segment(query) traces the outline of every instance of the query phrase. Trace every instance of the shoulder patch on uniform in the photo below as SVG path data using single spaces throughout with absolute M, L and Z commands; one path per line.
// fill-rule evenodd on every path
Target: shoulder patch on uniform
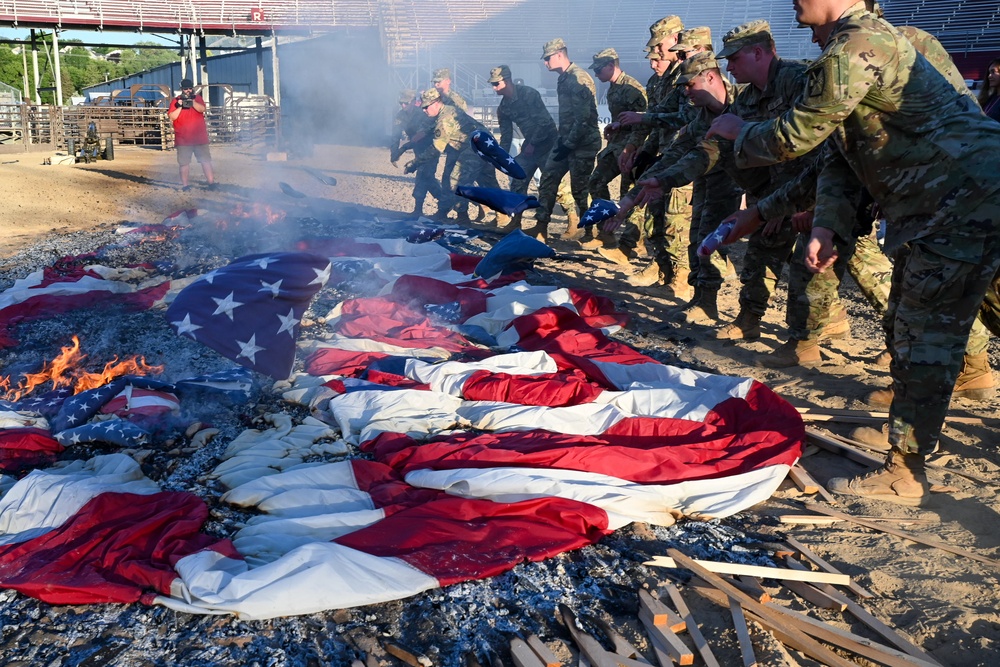
M 822 57 L 811 66 L 807 72 L 806 85 L 806 97 L 815 101 L 827 104 L 843 101 L 847 95 L 850 58 L 848 54 L 841 52 L 837 52 Z

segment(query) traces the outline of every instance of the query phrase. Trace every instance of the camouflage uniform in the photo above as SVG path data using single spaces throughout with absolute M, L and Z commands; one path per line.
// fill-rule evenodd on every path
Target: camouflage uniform
M 468 104 L 464 98 L 452 88 L 446 93 L 438 90 L 441 101 L 445 104 L 456 108 L 468 114 Z M 457 155 L 453 152 L 449 152 L 445 154 L 445 160 L 442 175 L 441 185 L 445 190 L 449 190 L 453 180 L 453 172 Z M 432 85 L 436 84 L 444 80 L 452 80 L 450 69 L 446 68 L 442 68 L 434 71 L 432 79 Z
M 892 25 L 866 11 L 862 1 L 848 9 L 835 23 L 821 57 L 808 68 L 806 87 L 798 104 L 776 120 L 745 125 L 736 141 L 738 163 L 743 167 L 766 165 L 803 155 L 832 136 L 837 151 L 827 151 L 818 180 L 814 228 L 828 228 L 841 238 L 849 237 L 855 221 L 838 214 L 843 192 L 857 173 L 887 216 L 886 251 L 896 255 L 886 321 L 893 356 L 890 367 L 895 392 L 890 409 L 889 441 L 897 453 L 928 455 L 936 446 L 971 327 L 1000 262 L 1000 188 L 995 177 L 995 162 L 1000 146 L 1000 126 L 985 117 L 970 98 L 958 92 Z M 894 474 L 894 465 L 916 466 L 905 459 L 891 459 L 884 475 Z
M 521 152 L 516 159 L 527 175 L 525 179 L 511 179 L 511 190 L 520 194 L 525 194 L 532 178 L 537 169 L 545 165 L 550 152 L 557 140 L 558 132 L 554 121 L 537 90 L 528 86 L 511 84 L 514 90 L 513 96 L 501 98 L 497 111 L 500 133 L 500 145 L 505 151 L 510 151 L 516 124 L 524 138 Z M 524 145 L 533 145 L 533 153 L 529 156 L 523 154 Z
M 568 155 L 563 159 L 556 159 L 554 153 L 550 155 L 542 174 L 539 190 L 540 207 L 536 211 L 536 221 L 541 226 L 547 225 L 551 217 L 560 180 L 569 172 L 574 200 L 579 213 L 586 211 L 589 206 L 587 187 L 589 176 L 593 169 L 595 157 L 601 145 L 596 104 L 596 88 L 592 78 L 581 67 L 571 63 L 564 73 L 560 73 L 557 84 L 557 95 L 559 104 L 558 143 L 569 149 Z M 566 45 L 560 40 L 553 40 L 546 47 L 562 44 L 557 48 L 564 49 Z
M 414 174 L 414 182 L 413 197 L 415 201 L 415 212 L 420 210 L 428 192 L 440 202 L 441 196 L 441 187 L 435 175 L 438 160 L 433 148 L 434 121 L 425 114 L 418 104 L 412 103 L 416 98 L 416 94 L 406 95 L 411 101 L 395 115 L 391 157 L 393 163 L 408 150 L 412 150 L 415 156 L 430 151 L 433 158 L 422 162 Z M 400 143 L 405 135 L 407 141 L 404 145 Z
M 442 191 L 442 207 L 453 208 L 462 212 L 465 200 L 457 198 L 454 193 L 457 186 L 477 184 L 483 187 L 497 188 L 498 184 L 494 168 L 478 156 L 470 141 L 470 135 L 477 130 L 485 130 L 483 125 L 467 114 L 453 106 L 442 104 L 439 112 L 435 119 L 433 146 L 437 153 L 450 154 L 454 156 L 455 168 L 448 188 Z M 422 99 L 425 106 L 442 99 L 434 88 L 424 92 Z M 426 161 L 437 158 L 433 157 L 418 156 L 408 166 L 417 168 Z
M 665 194 L 664 199 L 647 207 L 646 230 L 654 260 L 660 267 L 665 276 L 671 276 L 679 269 L 686 273 L 691 270 L 693 249 L 689 248 L 692 231 L 692 221 L 700 217 L 705 199 L 702 193 L 697 200 L 702 203 L 695 209 L 695 184 L 700 185 L 700 191 L 706 188 L 704 180 L 699 177 L 698 181 L 682 185 Z M 640 165 L 646 162 L 646 168 L 636 170 L 636 179 L 669 148 L 677 131 L 693 119 L 695 112 L 684 93 L 684 88 L 676 84 L 680 66 L 679 62 L 671 66 L 660 79 L 647 111 L 643 116 L 643 126 L 649 130 L 646 140 L 638 152 L 636 162 Z
M 758 181 L 767 179 L 767 174 L 758 169 L 742 174 L 734 166 L 727 172 L 725 161 L 719 159 L 718 140 L 702 140 L 713 120 L 719 115 L 706 107 L 694 107 L 694 117 L 675 137 L 669 149 L 657 163 L 646 172 L 645 178 L 656 178 L 665 192 L 701 178 L 701 183 L 696 182 L 694 192 L 695 218 L 688 236 L 684 240 L 684 251 L 678 250 L 675 259 L 680 267 L 688 256 L 687 248 L 698 244 L 719 225 L 721 221 L 739 207 L 743 189 L 732 178 L 738 172 L 741 178 L 752 176 Z M 711 257 L 698 262 L 693 282 L 700 288 L 717 291 L 721 287 L 727 267 L 725 253 L 713 253 Z M 704 53 L 685 60 L 684 77 L 679 78 L 679 83 L 707 69 L 718 68 L 713 53 Z M 724 111 L 732 107 L 740 90 L 723 78 L 726 90 L 726 105 Z
M 594 170 L 590 176 L 588 187 L 591 198 L 611 199 L 608 184 L 615 178 L 621 175 L 620 191 L 625 192 L 632 186 L 631 174 L 621 174 L 618 159 L 624 148 L 628 145 L 636 146 L 642 143 L 647 132 L 642 126 L 622 127 L 620 131 L 612 135 L 604 149 L 598 153 Z M 607 97 L 610 119 L 616 119 L 620 113 L 627 111 L 642 112 L 646 110 L 647 102 L 645 91 L 640 83 L 625 72 L 621 72 L 615 81 L 611 81 Z M 629 219 L 628 223 L 622 231 L 623 247 L 634 250 L 640 237 L 640 231 L 637 221 L 641 221 L 641 213 L 635 212 Z M 606 49 L 595 56 L 591 68 L 595 71 L 612 61 L 617 60 L 617 53 L 612 49 Z

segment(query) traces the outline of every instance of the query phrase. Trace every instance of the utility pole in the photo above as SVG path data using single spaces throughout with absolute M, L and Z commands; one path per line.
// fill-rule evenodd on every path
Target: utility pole
M 61 76 L 60 56 L 58 38 L 58 29 L 54 29 L 52 33 L 53 41 L 54 68 L 56 95 L 56 106 L 63 107 L 63 94 Z

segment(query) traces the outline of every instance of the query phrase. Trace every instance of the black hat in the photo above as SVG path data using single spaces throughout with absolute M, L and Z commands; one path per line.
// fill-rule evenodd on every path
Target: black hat
M 194 87 L 193 81 L 187 78 L 183 78 L 180 83 L 180 89 L 190 88 Z

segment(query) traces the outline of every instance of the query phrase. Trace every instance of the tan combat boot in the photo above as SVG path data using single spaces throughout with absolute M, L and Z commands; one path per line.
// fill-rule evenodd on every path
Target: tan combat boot
M 663 273 L 659 265 L 655 261 L 649 263 L 643 270 L 630 276 L 627 281 L 631 285 L 637 287 L 644 287 L 656 285 L 662 283 L 664 278 Z
M 535 238 L 540 241 L 547 242 L 548 238 L 548 231 L 549 221 L 537 221 L 534 226 L 524 230 L 524 233 Z
M 620 266 L 625 267 L 631 266 L 630 258 L 620 247 L 605 247 L 597 247 L 597 249 L 599 254 L 606 259 Z
M 929 496 L 929 487 L 924 467 L 924 456 L 915 454 L 907 455 L 892 449 L 883 466 L 864 475 L 853 478 L 831 478 L 826 487 L 831 491 L 840 494 L 887 501 L 910 506 L 920 506 Z
M 687 301 L 693 298 L 694 294 L 693 288 L 689 283 L 690 270 L 682 268 L 675 268 L 667 289 L 668 294 L 673 298 L 680 301 Z
M 581 239 L 584 235 L 584 231 L 580 227 L 580 218 L 578 212 L 574 209 L 567 210 L 568 225 L 567 230 L 559 237 L 563 240 L 571 241 Z
M 992 400 L 994 393 L 994 383 L 987 352 L 972 356 L 968 355 L 964 357 L 961 373 L 957 379 L 953 393 L 953 397 L 965 398 L 979 401 Z
M 873 359 L 872 364 L 878 367 L 889 367 L 891 360 L 891 354 L 887 349 Z
M 682 308 L 671 312 L 670 319 L 675 322 L 685 324 L 714 325 L 718 323 L 719 317 L 717 303 L 718 289 L 700 288 L 693 300 Z
M 851 439 L 862 443 L 874 450 L 882 452 L 888 452 L 890 448 L 888 437 L 888 422 L 879 429 L 865 426 L 855 428 L 850 435 Z
M 841 311 L 841 315 L 824 326 L 819 333 L 818 340 L 843 339 L 850 335 L 850 324 L 845 312 Z
M 741 310 L 734 321 L 722 329 L 716 334 L 716 338 L 722 340 L 751 340 L 758 339 L 761 333 L 760 328 L 761 316 L 755 314 L 751 312 Z
M 979 401 L 987 401 L 992 399 L 994 394 L 994 384 L 987 353 L 983 353 L 975 356 L 965 355 L 961 371 L 956 381 L 952 397 L 964 398 Z M 889 387 L 871 392 L 866 398 L 864 402 L 876 407 L 889 407 L 894 396 L 891 384 Z
M 785 368 L 797 366 L 812 367 L 820 365 L 822 361 L 817 340 L 807 340 L 803 341 L 789 340 L 773 352 L 756 360 L 756 366 L 770 368 Z

